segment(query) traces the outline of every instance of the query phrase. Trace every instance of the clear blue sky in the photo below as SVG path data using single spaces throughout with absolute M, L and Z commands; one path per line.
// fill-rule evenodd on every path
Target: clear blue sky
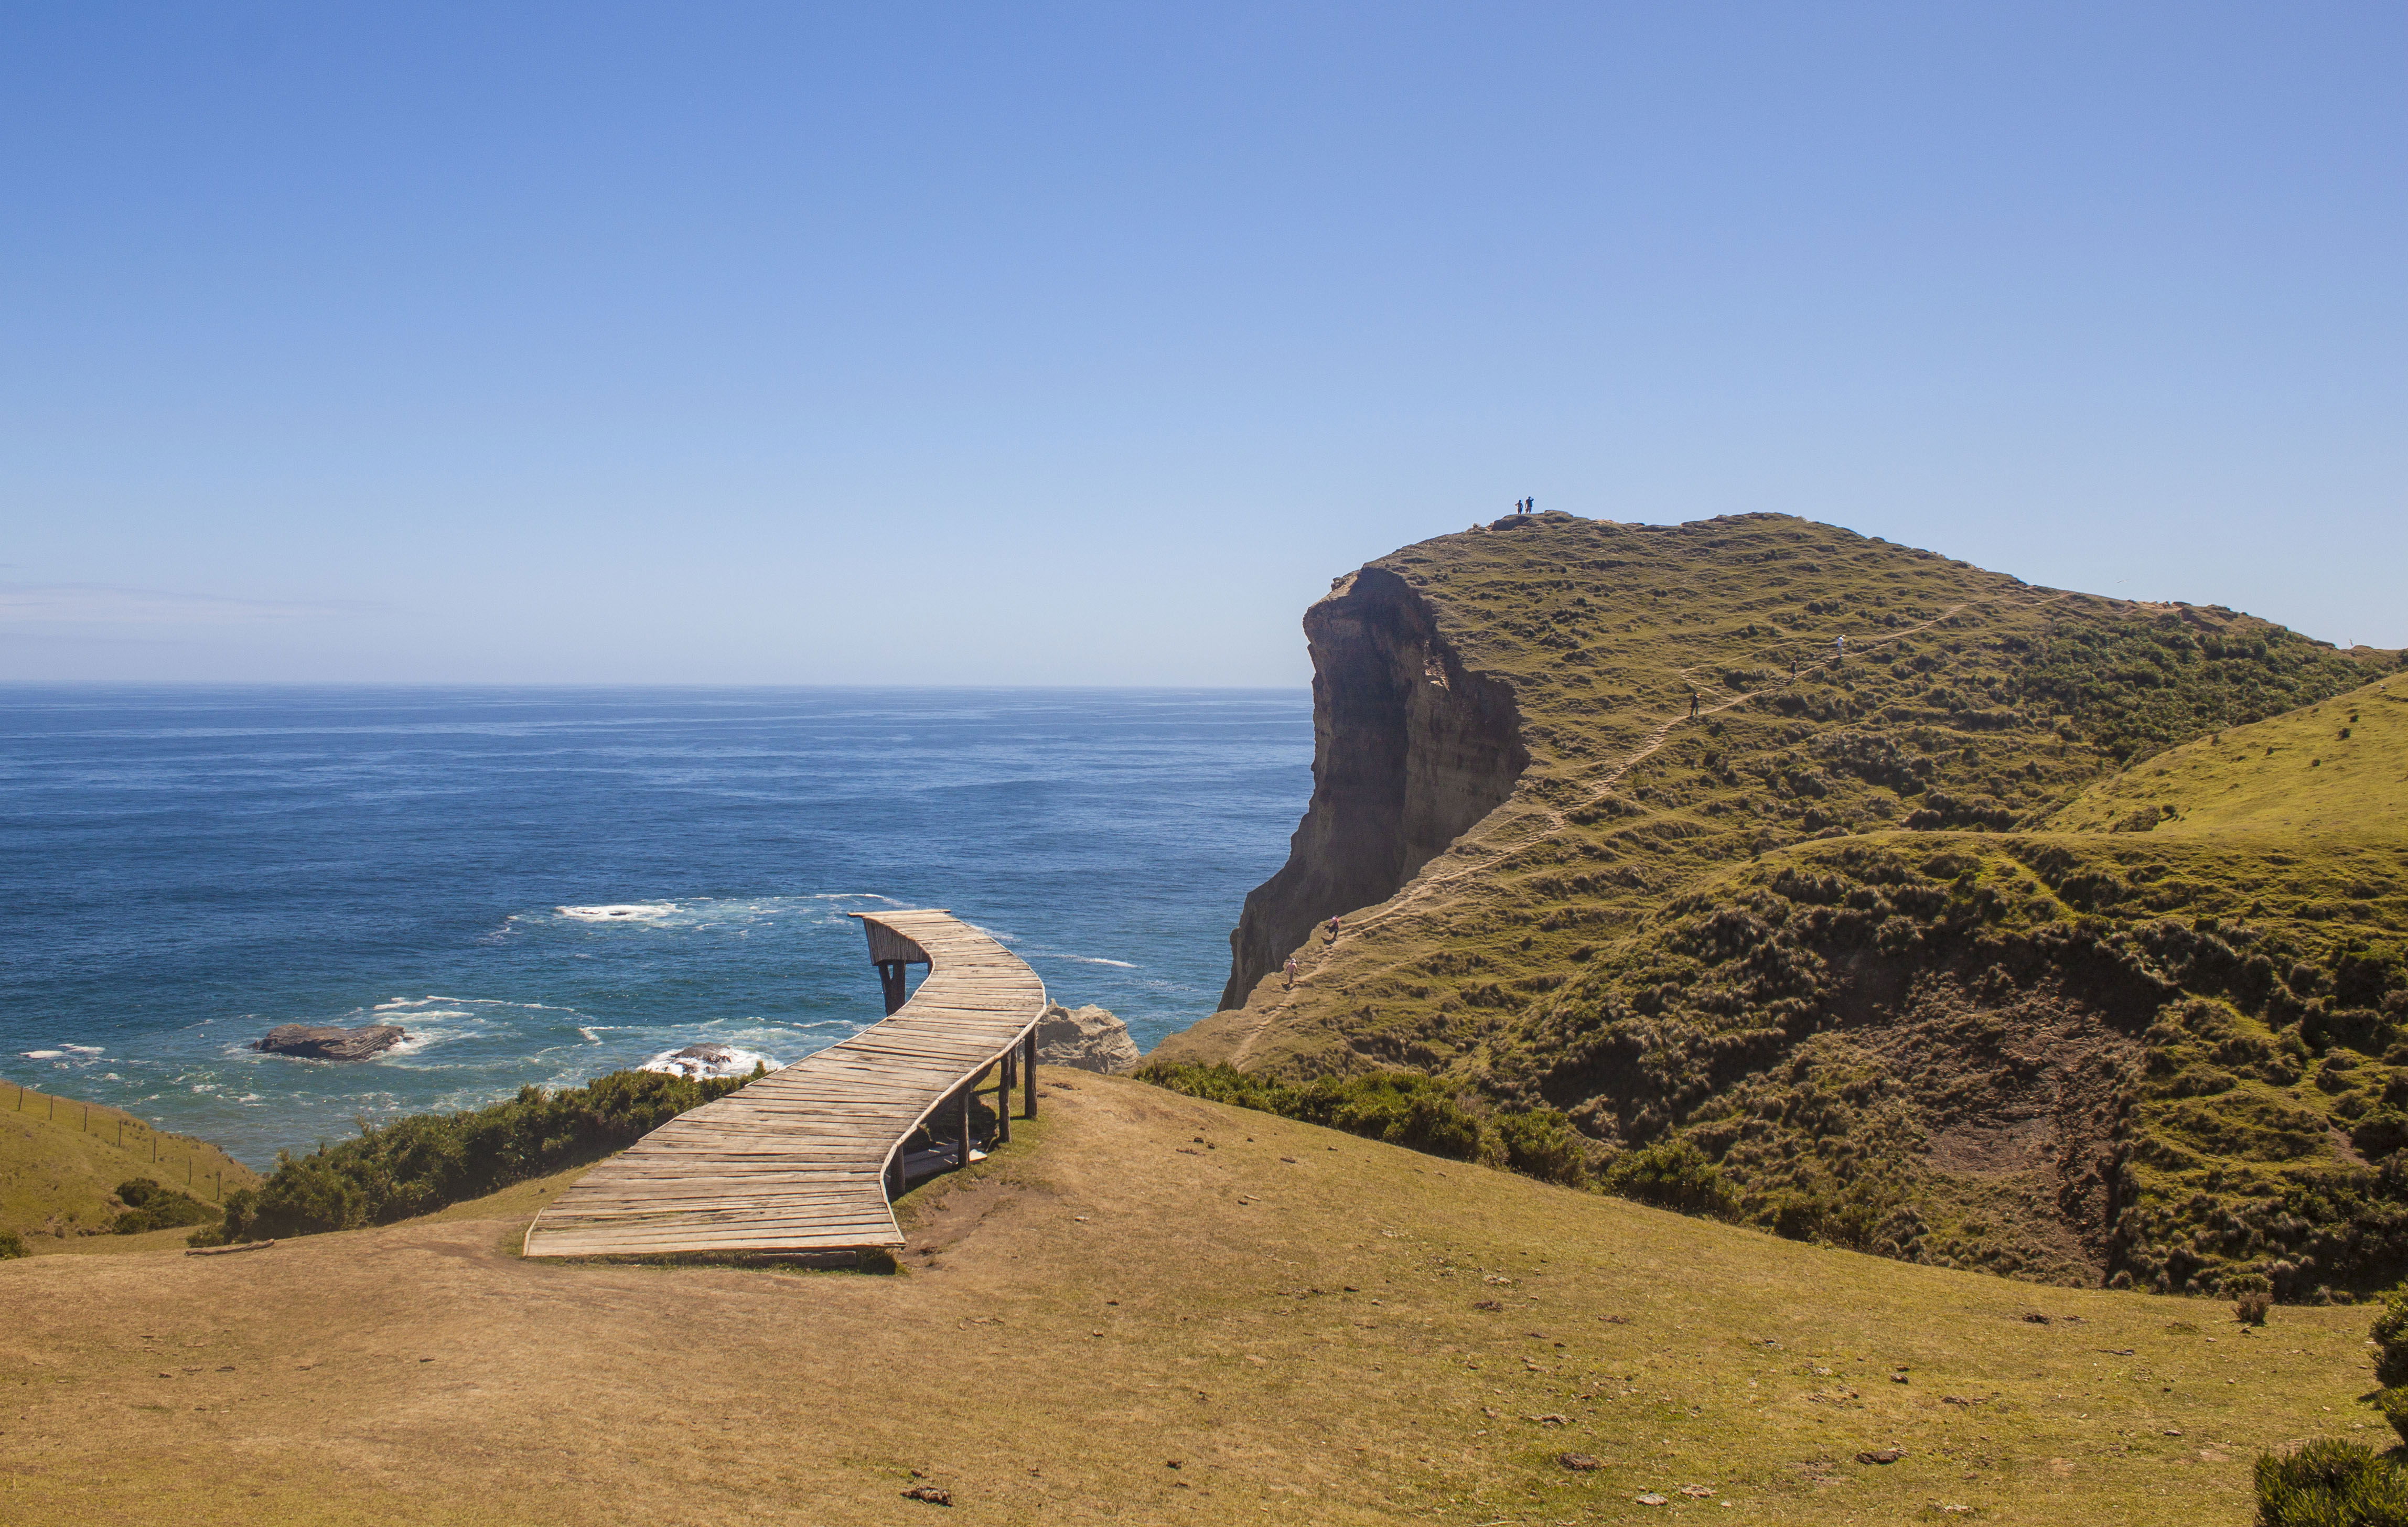
M 1541 507 L 1659 522 L 1752 509 L 1812 515 L 2064 587 L 2235 605 L 2331 640 L 2408 644 L 2408 10 L 2396 4 L 1405 5 L 15 5 L 0 31 L 0 678 L 1288 684 L 1307 676 L 1297 617 L 1338 572 L 1536 495 Z

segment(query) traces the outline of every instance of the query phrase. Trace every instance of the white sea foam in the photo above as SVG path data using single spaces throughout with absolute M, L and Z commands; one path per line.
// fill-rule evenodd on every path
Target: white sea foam
M 1125 969 L 1140 968 L 1134 963 L 1099 957 L 1087 957 L 1068 955 L 1036 955 L 1032 958 L 1051 958 L 1075 963 Z
M 668 902 L 609 904 L 587 906 L 562 906 L 555 908 L 558 915 L 585 921 L 659 921 L 679 912 L 681 908 L 677 904 Z
M 779 1063 L 769 1057 L 752 1050 L 713 1043 L 703 1043 L 660 1053 L 645 1063 L 638 1069 L 692 1078 L 742 1077 L 750 1074 L 757 1063 L 777 1070 Z
M 58 1049 L 36 1049 L 21 1052 L 23 1058 L 49 1060 L 63 1057 L 65 1051 Z
M 64 1044 L 62 1048 L 65 1050 L 83 1055 L 99 1055 L 104 1053 L 104 1048 L 69 1044 Z

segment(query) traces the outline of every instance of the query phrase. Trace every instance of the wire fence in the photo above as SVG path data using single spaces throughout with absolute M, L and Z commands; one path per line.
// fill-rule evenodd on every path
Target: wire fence
M 167 1187 L 179 1187 L 197 1198 L 206 1195 L 210 1202 L 222 1204 L 227 1188 L 226 1167 L 236 1166 L 237 1188 L 253 1178 L 221 1149 L 191 1137 L 160 1131 L 139 1118 L 108 1106 L 61 1097 L 12 1083 L 15 1092 L 12 1112 L 21 1116 L 32 1114 L 49 1126 L 72 1128 L 87 1138 L 95 1137 L 123 1153 L 133 1164 L 155 1169 L 143 1174 Z

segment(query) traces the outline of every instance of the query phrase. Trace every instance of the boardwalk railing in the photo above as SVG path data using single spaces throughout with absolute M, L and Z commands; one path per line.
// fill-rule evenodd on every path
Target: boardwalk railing
M 1037 1111 L 1035 1029 L 1048 1000 L 1037 974 L 989 936 L 939 909 L 860 914 L 883 986 L 888 1017 L 858 1035 L 679 1117 L 587 1173 L 538 1215 L 525 1236 L 528 1256 L 640 1256 L 695 1252 L 777 1255 L 900 1248 L 905 1243 L 890 1206 L 912 1175 L 973 1160 L 972 1101 L 991 1069 L 1003 1068 L 995 1102 L 999 1139 L 1009 1139 L 1011 1090 L 1019 1083 L 1029 1118 Z M 928 964 L 930 973 L 906 1000 L 906 974 L 910 964 Z M 935 1145 L 907 1156 L 906 1148 L 924 1124 Z

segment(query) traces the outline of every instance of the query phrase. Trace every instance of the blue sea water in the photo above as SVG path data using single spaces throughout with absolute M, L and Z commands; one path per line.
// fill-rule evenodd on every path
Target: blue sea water
M 1145 1046 L 1212 1010 L 1243 893 L 1276 869 L 1310 791 L 1311 699 L 1303 692 L 18 687 L 0 688 L 0 1078 L 118 1106 L 221 1144 L 253 1164 L 400 1113 L 480 1105 L 531 1083 L 560 1086 L 709 1041 L 787 1063 L 876 1021 L 882 1008 L 853 910 L 941 906 L 993 932 L 1036 968 L 1057 1001 L 1113 1008 Z M 247 1046 L 274 1023 L 402 1023 L 411 1038 L 379 1059 L 346 1065 L 263 1055 Z

